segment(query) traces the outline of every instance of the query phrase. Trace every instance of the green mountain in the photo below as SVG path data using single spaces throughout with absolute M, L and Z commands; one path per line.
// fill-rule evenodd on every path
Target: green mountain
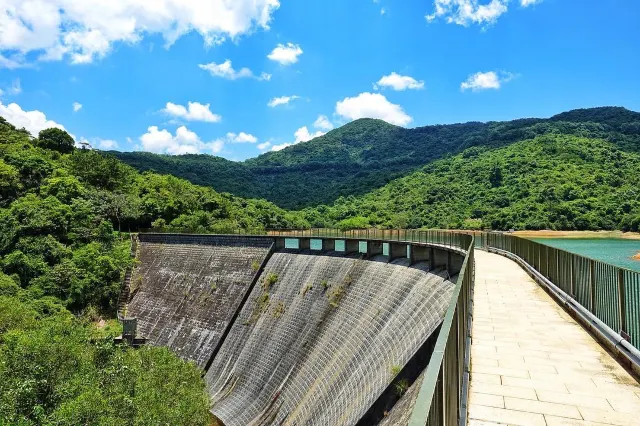
M 429 126 L 412 129 L 406 129 L 373 119 L 359 119 L 308 142 L 298 144 L 278 152 L 270 152 L 244 162 L 234 162 L 207 155 L 168 156 L 145 153 L 113 153 L 118 158 L 141 171 L 151 170 L 163 174 L 171 174 L 187 179 L 196 184 L 210 186 L 219 191 L 229 192 L 239 196 L 266 199 L 284 208 L 295 209 L 331 203 L 342 196 L 363 195 L 413 171 L 435 160 L 459 153 L 470 147 L 498 148 L 519 141 L 547 134 L 565 134 L 607 140 L 627 151 L 640 152 L 640 114 L 617 106 L 569 111 L 547 119 L 523 119 L 506 122 L 471 123 Z
M 633 152 L 626 152 L 614 143 L 603 140 L 562 134 L 548 134 L 497 148 L 472 147 L 454 156 L 434 162 L 413 173 L 361 197 L 342 197 L 331 207 L 323 206 L 303 211 L 312 226 L 338 226 L 348 228 L 375 226 L 385 227 L 434 228 L 550 229 L 575 230 L 621 229 L 637 231 L 640 225 L 640 154 Z

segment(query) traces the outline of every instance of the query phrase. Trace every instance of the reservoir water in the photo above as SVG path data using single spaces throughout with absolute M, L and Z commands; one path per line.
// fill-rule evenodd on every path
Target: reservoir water
M 530 238 L 534 241 L 571 252 L 618 266 L 637 271 L 640 271 L 640 261 L 632 258 L 635 255 L 640 252 L 640 240 L 620 239 L 602 239 L 604 238 L 592 239 L 558 238 Z

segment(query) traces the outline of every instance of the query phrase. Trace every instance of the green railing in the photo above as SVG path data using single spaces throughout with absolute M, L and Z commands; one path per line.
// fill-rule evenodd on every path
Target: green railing
M 272 230 L 267 232 L 268 235 L 275 236 L 288 236 L 298 238 L 331 238 L 350 239 L 394 241 L 437 244 L 449 247 L 455 247 L 463 250 L 467 249 L 472 238 L 468 233 L 442 230 L 381 229 L 348 230 L 344 231 L 338 229 L 318 228 L 301 230 Z
M 640 273 L 575 254 L 526 239 L 510 235 L 497 233 L 486 233 L 483 242 L 487 246 L 503 250 L 514 254 L 521 258 L 592 314 L 636 348 L 640 350 Z
M 471 343 L 470 334 L 472 319 L 472 297 L 475 274 L 474 253 L 474 237 L 469 235 L 465 235 L 465 248 L 468 252 L 458 278 L 449 307 L 445 315 L 432 356 L 427 367 L 409 424 L 410 426 L 466 424 L 469 375 L 470 347 Z

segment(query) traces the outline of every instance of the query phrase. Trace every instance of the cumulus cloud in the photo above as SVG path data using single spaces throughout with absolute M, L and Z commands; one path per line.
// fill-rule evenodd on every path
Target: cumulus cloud
M 466 81 L 462 82 L 460 87 L 462 91 L 471 90 L 475 92 L 485 90 L 492 89 L 497 90 L 505 83 L 510 81 L 515 77 L 512 73 L 502 72 L 488 71 L 490 72 L 479 72 L 469 76 Z
M 189 154 L 196 154 L 205 151 L 213 153 L 219 153 L 224 147 L 224 140 L 217 140 L 209 142 L 203 142 L 197 134 L 189 130 L 184 125 L 178 128 L 175 135 L 164 129 L 160 130 L 157 126 L 151 126 L 146 133 L 139 137 L 143 150 L 156 153 L 165 153 L 174 155 Z
M 0 39 L 0 65 L 10 69 L 24 65 L 24 56 L 33 53 L 43 60 L 60 60 L 66 57 L 74 63 L 86 63 L 107 55 L 115 42 L 136 43 L 149 34 L 160 34 L 168 47 L 185 34 L 195 31 L 201 35 L 208 46 L 218 44 L 229 38 L 235 39 L 258 28 L 268 29 L 273 13 L 280 5 L 278 0 L 240 0 L 236 1 L 218 0 L 199 1 L 165 0 L 143 1 L 139 0 L 43 0 L 3 0 L 0 4 Z
M 299 45 L 296 45 L 292 43 L 287 43 L 286 45 L 282 44 L 278 44 L 268 56 L 267 55 L 268 59 L 278 62 L 282 65 L 290 65 L 294 63 L 298 62 L 298 58 L 303 52 Z
M 364 92 L 355 97 L 348 97 L 336 103 L 336 114 L 348 120 L 353 120 L 361 118 L 374 118 L 381 119 L 389 123 L 401 126 L 405 126 L 413 120 L 399 105 L 393 104 L 386 99 L 382 94 Z
M 384 76 L 376 83 L 374 84 L 374 88 L 377 90 L 385 88 L 391 88 L 396 91 L 403 91 L 408 89 L 415 90 L 419 90 L 424 89 L 424 81 L 419 81 L 409 76 L 404 76 L 400 75 L 393 71 L 390 75 Z
M 208 64 L 200 64 L 198 68 L 208 71 L 213 76 L 224 78 L 230 80 L 234 80 L 242 78 L 255 78 L 255 79 L 267 81 L 271 79 L 271 75 L 263 72 L 260 76 L 256 76 L 250 69 L 245 67 L 238 70 L 235 70 L 232 66 L 232 61 L 227 59 L 224 63 L 217 64 L 213 62 Z
M 47 119 L 45 114 L 42 112 L 37 110 L 27 111 L 23 110 L 18 104 L 12 103 L 6 106 L 0 102 L 0 116 L 4 117 L 8 122 L 14 125 L 17 129 L 24 128 L 30 132 L 32 136 L 37 137 L 40 131 L 49 128 L 57 128 L 65 130 L 64 126 L 54 121 Z
M 77 102 L 74 102 L 72 105 L 73 111 L 76 112 L 77 112 L 82 109 L 83 105 Z
M 268 149 L 271 145 L 272 142 L 270 141 L 266 141 L 257 145 L 256 146 L 259 150 L 264 151 Z
M 95 143 L 98 147 L 99 149 L 104 150 L 113 150 L 118 148 L 118 144 L 116 141 L 112 140 L 97 139 Z
M 292 101 L 300 98 L 299 96 L 293 95 L 294 96 L 289 96 L 275 97 L 268 102 L 268 106 L 272 108 L 276 107 L 276 106 L 289 104 Z
M 315 122 L 314 121 L 314 126 L 315 128 L 328 131 L 334 128 L 334 126 L 325 115 L 319 115 Z
M 521 6 L 526 7 L 537 4 L 542 2 L 542 0 L 520 0 L 520 2 Z
M 248 134 L 244 132 L 240 132 L 239 134 L 234 134 L 236 133 L 229 132 L 226 136 L 227 140 L 232 143 L 256 143 L 258 140 L 254 135 Z
M 271 151 L 279 151 L 288 147 L 295 145 L 299 143 L 306 142 L 313 139 L 324 135 L 325 133 L 321 131 L 310 132 L 306 125 L 297 130 L 294 134 L 294 141 L 277 145 L 273 145 L 271 148 Z
M 445 19 L 447 23 L 453 23 L 464 26 L 468 26 L 471 24 L 476 24 L 484 26 L 488 26 L 494 24 L 501 15 L 507 12 L 507 5 L 510 0 L 492 0 L 488 3 L 478 4 L 478 0 L 434 0 L 434 9 L 433 13 L 426 16 L 428 23 L 440 18 Z M 524 2 L 529 0 L 521 0 Z
M 222 116 L 212 113 L 210 109 L 210 104 L 203 104 L 196 102 L 188 102 L 187 107 L 169 102 L 168 102 L 163 110 L 164 113 L 173 117 L 183 119 L 189 121 L 216 122 L 221 121 Z

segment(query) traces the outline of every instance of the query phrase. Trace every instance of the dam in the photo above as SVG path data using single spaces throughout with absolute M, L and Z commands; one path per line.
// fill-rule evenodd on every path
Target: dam
M 139 233 L 138 264 L 131 277 L 126 314 L 137 319 L 138 333 L 152 345 L 166 346 L 202 368 L 213 415 L 219 425 L 464 425 L 496 421 L 511 424 L 575 424 L 566 422 L 595 421 L 604 424 L 634 424 L 633 412 L 640 411 L 640 388 L 635 379 L 640 371 L 640 298 L 640 274 L 506 235 L 479 233 L 475 235 L 442 231 L 351 231 L 315 230 L 279 232 L 260 236 Z M 483 253 L 473 256 L 476 248 L 496 254 Z M 500 271 L 521 271 L 504 277 Z M 474 286 L 482 293 L 474 297 Z

